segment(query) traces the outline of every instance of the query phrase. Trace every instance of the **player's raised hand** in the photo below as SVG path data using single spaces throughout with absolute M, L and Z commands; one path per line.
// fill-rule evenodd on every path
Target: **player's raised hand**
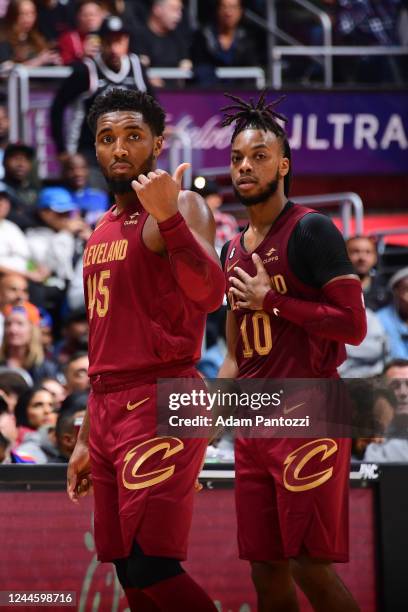
M 158 169 L 150 172 L 146 175 L 140 174 L 137 180 L 132 181 L 132 187 L 137 195 L 139 200 L 146 211 L 154 217 L 158 222 L 162 222 L 176 214 L 178 210 L 178 197 L 182 184 L 182 178 L 190 163 L 182 163 L 177 168 L 172 176 L 163 170 Z
M 239 309 L 262 310 L 264 298 L 272 287 L 270 278 L 258 254 L 253 253 L 252 257 L 256 270 L 256 275 L 253 277 L 239 267 L 235 267 L 234 271 L 237 276 L 230 277 L 231 286 L 230 291 L 234 299 L 234 309 Z
M 87 495 L 92 489 L 91 471 L 89 451 L 88 446 L 79 440 L 78 440 L 75 447 L 68 464 L 67 473 L 67 492 L 70 499 L 77 504 L 78 498 Z

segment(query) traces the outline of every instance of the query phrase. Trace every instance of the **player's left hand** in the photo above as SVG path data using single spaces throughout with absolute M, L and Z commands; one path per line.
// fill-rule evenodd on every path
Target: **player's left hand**
M 177 168 L 172 176 L 163 170 L 159 169 L 150 172 L 146 175 L 140 174 L 137 180 L 132 181 L 131 185 L 137 195 L 139 200 L 146 211 L 150 214 L 159 222 L 164 221 L 176 214 L 178 210 L 178 198 L 182 185 L 182 176 L 190 165 L 189 163 L 182 163 Z
M 234 271 L 237 277 L 230 277 L 231 286 L 230 291 L 233 296 L 233 309 L 262 310 L 264 298 L 272 287 L 271 280 L 258 254 L 252 253 L 252 259 L 256 268 L 256 275 L 253 277 L 239 267 L 235 267 Z

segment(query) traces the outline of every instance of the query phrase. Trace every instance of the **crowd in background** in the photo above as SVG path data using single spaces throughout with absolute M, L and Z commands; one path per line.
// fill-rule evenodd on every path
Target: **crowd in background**
M 215 67 L 263 66 L 267 64 L 266 31 L 244 16 L 245 8 L 266 19 L 266 0 L 210 0 L 198 3 L 197 21 L 193 24 L 188 3 L 181 0 L 0 0 L 0 71 L 7 71 L 16 63 L 32 66 L 70 65 L 86 57 L 96 57 L 102 47 L 98 29 L 108 14 L 118 17 L 125 22 L 130 34 L 130 51 L 138 55 L 144 67 L 176 67 L 194 70 L 193 86 L 213 86 L 221 83 L 215 73 Z M 314 4 L 328 13 L 332 23 L 334 44 L 347 45 L 374 45 L 393 46 L 407 44 L 408 16 L 406 0 L 313 0 Z M 334 59 L 335 79 L 339 82 L 384 82 L 401 83 L 406 77 L 406 68 L 398 57 L 386 58 L 377 57 L 345 58 Z M 277 25 L 301 45 L 323 45 L 323 33 L 319 21 L 308 11 L 297 4 L 276 0 Z M 296 59 L 287 59 L 284 66 L 290 81 L 321 79 L 321 65 L 313 61 L 307 62 Z M 165 83 L 161 78 L 153 78 L 152 85 L 162 87 Z
M 9 142 L 9 124 L 6 98 L 0 100 L 0 463 L 37 462 L 67 462 L 75 440 L 74 420 L 84 414 L 89 390 L 87 347 L 88 327 L 82 287 L 82 256 L 84 247 L 97 222 L 110 205 L 110 198 L 95 162 L 92 140 L 85 132 L 77 153 L 70 153 L 60 128 L 71 81 L 57 93 L 51 112 L 53 134 L 61 166 L 61 177 L 44 183 L 38 178 L 35 150 L 27 144 Z M 79 2 L 12 0 L 0 4 L 4 16 L 0 31 L 0 62 L 4 70 L 16 61 L 32 66 L 75 63 L 74 81 L 82 87 L 79 76 L 86 74 L 86 58 L 108 74 L 121 71 L 127 57 L 134 80 L 129 86 L 152 90 L 165 84 L 159 79 L 146 83 L 145 67 L 161 65 L 194 68 L 196 83 L 214 84 L 216 65 L 257 65 L 265 61 L 261 40 L 241 21 L 243 8 L 239 0 L 199 3 L 202 27 L 194 33 L 180 0 Z M 347 359 L 339 370 L 342 377 L 363 379 L 351 387 L 362 422 L 371 424 L 364 436 L 359 428 L 352 447 L 354 460 L 385 461 L 408 461 L 408 268 L 402 268 L 386 279 L 379 275 L 376 242 L 366 235 L 348 239 L 347 250 L 363 287 L 367 309 L 368 335 L 360 346 L 347 346 Z M 402 41 L 397 27 L 404 16 L 404 4 L 398 0 L 389 0 L 380 4 L 366 0 L 322 1 L 341 35 L 351 40 L 365 30 L 365 44 L 397 44 Z M 225 354 L 224 332 L 226 305 L 208 317 L 204 351 L 199 367 L 205 376 L 215 377 Z M 197 181 L 194 188 L 205 198 L 216 219 L 216 248 L 219 254 L 222 247 L 239 229 L 236 218 L 222 208 L 222 195 L 215 181 Z M 222 439 L 213 458 L 232 458 L 231 446 Z M 265 2 L 252 2 L 250 7 L 263 15 Z M 319 32 L 308 31 L 318 43 Z M 141 65 L 138 81 L 136 59 Z

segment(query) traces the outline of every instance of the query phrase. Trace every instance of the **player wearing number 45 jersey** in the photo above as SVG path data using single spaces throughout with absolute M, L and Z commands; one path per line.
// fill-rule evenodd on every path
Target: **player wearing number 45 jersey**
M 83 257 L 85 296 L 89 322 L 89 371 L 92 389 L 87 413 L 68 467 L 68 493 L 74 501 L 93 485 L 95 500 L 95 540 L 100 561 L 113 561 L 132 610 L 140 612 L 193 610 L 197 612 L 211 612 L 216 608 L 207 595 L 182 569 L 179 561 L 185 558 L 196 481 L 206 447 L 206 440 L 156 436 L 156 378 L 199 377 L 193 365 L 199 359 L 206 313 L 219 308 L 225 289 L 224 276 L 214 249 L 215 224 L 210 212 L 200 197 L 189 191 L 180 192 L 182 176 L 188 164 L 179 165 L 173 177 L 155 167 L 163 145 L 164 111 L 148 94 L 114 89 L 95 101 L 88 118 L 95 137 L 98 162 L 115 196 L 115 205 L 104 215 L 88 242 Z
M 228 107 L 224 125 L 236 122 L 232 139 L 231 172 L 234 191 L 249 213 L 249 224 L 242 233 L 225 245 L 221 257 L 225 271 L 230 309 L 227 316 L 227 337 L 228 353 L 219 375 L 226 378 L 337 378 L 336 368 L 345 358 L 344 343 L 359 344 L 367 332 L 360 284 L 347 257 L 344 242 L 339 232 L 328 218 L 310 209 L 295 205 L 287 200 L 290 180 L 290 148 L 284 131 L 276 119 L 284 119 L 262 95 L 256 105 L 230 95 L 235 104 Z M 240 556 L 250 561 L 260 612 L 291 612 L 299 610 L 294 582 L 303 590 L 315 610 L 321 612 L 355 612 L 359 608 L 332 568 L 331 562 L 345 562 L 348 558 L 348 482 L 351 442 L 347 439 L 237 438 L 236 443 L 236 499 Z

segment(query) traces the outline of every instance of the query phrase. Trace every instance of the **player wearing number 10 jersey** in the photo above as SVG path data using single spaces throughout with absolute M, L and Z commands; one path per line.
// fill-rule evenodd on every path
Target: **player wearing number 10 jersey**
M 87 414 L 68 468 L 68 492 L 73 500 L 88 490 L 91 476 L 95 495 L 95 541 L 100 561 L 113 561 L 132 610 L 139 612 L 194 610 L 201 612 L 215 611 L 215 606 L 207 595 L 182 569 L 179 561 L 185 558 L 196 481 L 206 447 L 206 440 L 156 436 L 156 378 L 199 377 L 194 365 L 199 358 L 206 313 L 218 308 L 224 296 L 225 281 L 214 247 L 215 224 L 210 211 L 195 193 L 180 190 L 182 176 L 188 164 L 179 165 L 173 177 L 155 167 L 163 145 L 164 112 L 154 99 L 142 92 L 114 89 L 96 100 L 90 112 L 89 122 L 95 134 L 97 159 L 115 197 L 115 205 L 103 217 L 87 243 L 83 258 L 85 296 L 89 322 L 89 371 L 92 389 Z
M 276 119 L 284 119 L 262 95 L 257 104 L 246 103 L 233 95 L 234 105 L 222 110 L 235 112 L 227 115 L 223 125 L 236 124 L 232 139 L 231 166 L 232 182 L 237 196 L 249 211 L 249 225 L 224 247 L 221 257 L 226 277 L 230 309 L 227 315 L 227 356 L 219 375 L 226 378 L 337 378 L 336 368 L 345 358 L 344 343 L 360 344 L 366 333 L 365 313 L 360 284 L 348 259 L 342 237 L 329 218 L 310 209 L 297 206 L 287 200 L 290 178 L 290 148 L 284 131 Z M 236 499 L 240 556 L 251 561 L 253 580 L 257 591 L 259 609 L 263 612 L 298 611 L 295 580 L 317 611 L 350 612 L 358 610 L 357 605 L 332 568 L 331 562 L 345 562 L 348 557 L 348 482 L 351 442 L 347 439 L 239 438 L 235 446 L 236 480 Z

